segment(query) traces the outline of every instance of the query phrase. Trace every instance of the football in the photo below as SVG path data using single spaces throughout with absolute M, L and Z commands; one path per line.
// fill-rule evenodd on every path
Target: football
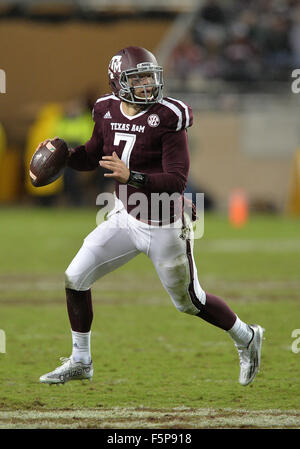
M 29 171 L 31 182 L 35 187 L 39 187 L 47 185 L 53 182 L 61 176 L 64 170 L 68 153 L 68 148 L 67 144 L 63 139 L 55 138 L 36 150 L 31 159 Z

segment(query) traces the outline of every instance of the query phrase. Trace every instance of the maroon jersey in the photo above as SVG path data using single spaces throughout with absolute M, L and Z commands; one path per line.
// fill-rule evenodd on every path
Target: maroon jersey
M 151 205 L 150 194 L 155 193 L 160 194 L 164 192 L 169 194 L 176 193 L 182 194 L 186 186 L 189 168 L 189 155 L 186 128 L 192 125 L 193 117 L 191 108 L 181 101 L 166 97 L 133 116 L 129 116 L 124 113 L 120 99 L 113 95 L 106 95 L 98 99 L 94 105 L 93 116 L 95 124 L 91 139 L 85 144 L 72 150 L 72 154 L 68 161 L 68 165 L 77 170 L 92 170 L 97 168 L 103 155 L 112 155 L 114 150 L 120 159 L 124 161 L 130 170 L 147 174 L 147 181 L 143 188 L 137 188 L 127 185 L 127 197 L 138 191 L 148 196 Z M 116 183 L 116 194 L 119 198 L 119 187 L 123 184 Z M 130 212 L 135 206 L 129 205 L 127 200 L 126 209 Z M 150 211 L 148 218 L 156 219 Z M 121 195 L 120 199 L 124 202 Z

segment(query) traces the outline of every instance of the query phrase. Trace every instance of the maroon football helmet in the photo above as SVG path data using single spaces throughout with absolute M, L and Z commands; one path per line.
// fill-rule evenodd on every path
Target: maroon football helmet
M 139 104 L 149 104 L 156 103 L 161 100 L 162 96 L 163 80 L 163 71 L 162 67 L 158 66 L 155 56 L 149 51 L 143 48 L 131 46 L 123 49 L 113 56 L 109 64 L 108 70 L 109 82 L 112 92 L 122 100 L 130 103 Z

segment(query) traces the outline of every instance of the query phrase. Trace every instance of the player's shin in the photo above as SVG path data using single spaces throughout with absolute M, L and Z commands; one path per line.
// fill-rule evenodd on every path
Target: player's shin
M 251 329 L 247 324 L 240 320 L 223 299 L 208 293 L 206 293 L 206 302 L 202 309 L 197 316 L 198 316 L 211 324 L 216 326 L 228 332 L 228 333 L 237 345 L 247 346 L 251 339 L 252 339 L 253 333 Z
M 90 341 L 91 333 L 90 331 L 93 318 L 93 312 L 91 294 L 91 290 L 83 291 L 78 291 L 66 288 L 66 296 L 68 313 L 71 326 L 72 336 L 72 359 L 76 362 L 91 363 L 91 358 Z
M 236 315 L 230 308 L 223 299 L 208 293 L 206 293 L 206 303 L 202 306 L 200 312 L 196 315 L 198 316 L 211 324 L 221 328 L 227 331 L 232 328 L 236 320 Z
M 79 291 L 68 288 L 66 288 L 66 299 L 69 318 L 71 326 L 73 331 L 85 333 L 90 331 L 93 318 L 93 313 L 91 293 L 91 289 L 84 291 Z

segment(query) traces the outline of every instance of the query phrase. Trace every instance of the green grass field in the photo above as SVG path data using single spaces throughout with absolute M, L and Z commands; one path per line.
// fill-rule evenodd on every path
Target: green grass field
M 300 383 L 299 370 L 300 354 L 292 351 L 292 331 L 300 328 L 300 221 L 277 216 L 253 216 L 243 229 L 233 229 L 223 216 L 206 214 L 204 238 L 195 241 L 195 255 L 200 282 L 204 289 L 225 298 L 242 320 L 249 322 L 258 322 L 266 329 L 262 357 L 262 368 L 254 383 L 246 388 L 238 384 L 239 367 L 237 352 L 229 335 L 197 318 L 179 313 L 172 304 L 149 260 L 142 254 L 117 271 L 98 281 L 93 287 L 94 319 L 92 330 L 92 350 L 94 366 L 93 382 L 71 382 L 59 387 L 39 384 L 39 376 L 57 367 L 60 356 L 69 356 L 71 351 L 71 337 L 64 296 L 64 271 L 81 245 L 83 239 L 95 226 L 96 210 L 1 208 L 0 213 L 0 328 L 6 333 L 6 353 L 0 353 L 0 428 L 266 428 L 300 428 Z

